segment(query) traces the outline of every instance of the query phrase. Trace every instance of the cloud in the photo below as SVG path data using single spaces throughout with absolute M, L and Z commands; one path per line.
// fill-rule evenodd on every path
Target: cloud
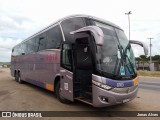
M 13 47 L 14 46 L 31 35 L 38 31 L 38 29 L 43 28 L 41 27 L 43 26 L 39 25 L 31 19 L 22 14 L 21 14 L 18 12 L 9 12 L 9 11 L 4 9 L 0 9 L 0 61 L 10 61 L 11 51 Z
M 37 24 L 35 21 L 28 17 L 24 15 L 19 12 L 11 12 L 7 10 L 0 9 L 0 15 L 1 13 L 0 20 L 0 36 L 4 38 L 10 38 L 17 39 L 21 38 L 22 39 L 26 38 L 26 36 L 28 36 L 34 33 L 39 29 L 43 27 L 43 26 L 40 25 L 42 24 Z
M 0 38 L 0 48 L 3 49 L 10 49 L 8 50 L 13 49 L 11 48 L 22 41 L 21 39 L 17 39 L 15 40 L 10 38 L 4 39 L 1 37 Z
M 160 33 L 159 35 L 160 27 L 160 12 L 158 11 L 159 5 L 159 0 L 145 0 L 138 1 L 140 0 L 130 0 L 128 3 L 128 0 L 123 0 L 119 1 L 115 0 L 103 0 L 100 2 L 94 2 L 90 0 L 87 1 L 85 0 L 78 1 L 78 5 L 74 0 L 67 1 L 61 0 L 56 1 L 50 0 L 22 0 L 13 0 L 15 1 L 9 0 L 0 0 L 0 39 L 1 37 L 0 47 L 4 47 L 0 49 L 0 62 L 3 57 L 7 60 L 7 57 L 3 56 L 1 56 L 5 54 L 9 56 L 8 52 L 5 53 L 5 49 L 7 52 L 6 44 L 8 41 L 9 51 L 14 44 L 19 42 L 16 41 L 22 40 L 40 30 L 45 26 L 59 19 L 68 15 L 75 14 L 87 14 L 91 15 L 108 20 L 114 23 L 123 28 L 128 37 L 128 16 L 125 15 L 126 12 L 131 11 L 133 12 L 130 16 L 131 28 L 131 39 L 139 40 L 145 42 L 149 47 L 149 40 L 146 39 L 149 37 L 154 37 L 152 50 L 153 54 L 160 54 Z M 135 52 L 136 56 L 143 54 L 143 49 L 140 47 L 133 47 Z M 10 59 L 8 56 L 8 60 Z
M 156 36 L 151 40 L 152 47 L 151 48 L 151 54 L 152 56 L 156 55 L 160 55 L 160 33 L 158 33 L 152 36 Z M 133 40 L 138 40 L 143 42 L 147 45 L 148 49 L 148 56 L 150 56 L 150 40 L 146 37 L 149 33 L 148 31 L 144 32 L 143 31 L 139 32 L 141 31 L 137 32 L 139 31 L 135 32 L 134 31 L 133 35 L 137 35 L 133 38 L 138 38 Z M 143 48 L 137 45 L 132 45 L 132 47 L 136 57 L 141 56 L 139 55 L 144 55 L 144 51 Z
M 14 40 L 10 38 L 2 39 L 4 38 L 0 37 L 0 61 L 2 61 L 6 62 L 10 61 L 11 51 L 13 47 L 14 46 L 22 41 L 21 39 Z
M 4 28 L 5 28 L 9 26 L 9 28 L 15 28 L 13 29 L 17 28 L 21 28 L 21 25 L 25 22 L 31 22 L 33 21 L 22 14 L 15 12 L 9 12 L 11 11 L 1 9 L 0 11 L 1 17 L 0 15 L 0 19 L 2 23 L 0 23 L 1 27 L 1 31 L 3 27 Z

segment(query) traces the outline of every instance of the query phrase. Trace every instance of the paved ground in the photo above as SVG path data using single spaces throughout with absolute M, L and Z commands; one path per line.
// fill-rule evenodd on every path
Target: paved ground
M 9 69 L 0 68 L 0 111 L 52 111 L 89 111 L 96 110 L 98 109 L 91 106 L 77 101 L 73 103 L 68 105 L 60 103 L 56 98 L 54 94 L 54 93 L 48 91 L 35 86 L 27 83 L 23 84 L 19 84 L 16 82 L 14 80 L 10 75 L 10 73 Z M 139 77 L 140 79 L 140 87 L 139 92 L 137 98 L 130 102 L 122 105 L 113 106 L 105 108 L 100 108 L 97 110 L 101 110 L 105 111 L 107 110 L 111 111 L 113 110 L 120 111 L 160 111 L 160 78 L 155 78 Z M 111 118 L 95 117 L 89 118 L 85 117 L 81 118 L 76 118 L 73 117 L 69 118 L 53 118 L 56 119 L 70 119 L 70 120 L 74 119 L 95 120 L 99 119 L 100 120 L 107 119 L 111 120 L 115 119 L 120 120 L 126 119 L 127 120 L 128 118 L 115 118 L 109 117 Z M 142 118 L 135 118 L 139 120 L 143 119 L 148 120 L 151 118 L 144 118 L 140 117 Z M 154 119 L 156 120 L 160 119 L 160 117 L 158 118 L 152 118 L 152 120 Z M 128 119 L 134 120 L 136 119 L 134 118 L 130 118 Z M 47 119 L 54 119 L 52 118 L 44 118 Z

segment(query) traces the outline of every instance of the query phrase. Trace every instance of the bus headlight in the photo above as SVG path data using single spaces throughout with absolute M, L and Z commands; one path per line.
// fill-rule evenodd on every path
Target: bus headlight
M 104 89 L 108 90 L 112 89 L 112 87 L 107 85 L 101 84 L 101 86 L 100 87 Z
M 94 80 L 92 80 L 92 82 L 93 84 L 106 90 L 111 90 L 113 87 L 106 85 L 102 83 L 98 82 Z

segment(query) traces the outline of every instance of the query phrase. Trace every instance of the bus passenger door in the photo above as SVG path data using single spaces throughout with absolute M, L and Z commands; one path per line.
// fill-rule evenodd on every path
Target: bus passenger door
M 73 75 L 72 58 L 73 54 L 72 53 L 72 44 L 66 44 L 66 43 L 62 45 L 61 54 L 61 64 L 60 71 L 61 75 L 60 88 L 61 92 L 60 93 L 62 97 L 68 100 L 73 101 L 74 101 L 73 96 Z

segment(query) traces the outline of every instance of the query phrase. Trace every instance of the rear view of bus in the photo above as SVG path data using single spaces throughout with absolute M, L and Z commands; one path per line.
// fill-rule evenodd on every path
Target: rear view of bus
M 129 41 L 126 37 L 122 29 L 116 25 L 110 22 L 95 18 L 96 17 L 82 15 L 78 15 L 65 18 L 60 20 L 56 23 L 59 27 L 62 35 L 61 40 L 60 47 L 57 48 L 56 53 L 57 57 L 56 61 L 50 62 L 54 68 L 55 69 L 49 69 L 49 75 L 45 74 L 46 78 L 43 77 L 43 80 L 39 80 L 35 78 L 31 81 L 36 81 L 40 83 L 41 87 L 47 85 L 46 81 L 48 81 L 52 87 L 52 91 L 55 91 L 57 98 L 63 103 L 73 102 L 77 100 L 81 101 L 94 106 L 95 107 L 104 107 L 128 102 L 132 100 L 136 97 L 138 90 L 138 80 L 135 62 L 135 59 L 131 44 L 137 44 L 143 47 L 146 55 L 148 51 L 144 44 L 138 41 L 131 40 Z M 43 73 L 38 73 L 38 66 L 36 66 L 36 60 L 39 60 L 38 57 L 42 51 L 36 51 L 32 56 L 35 62 L 32 67 L 30 65 L 30 72 L 32 69 L 34 73 L 43 75 Z M 44 52 L 49 50 L 44 47 L 42 55 L 41 53 L 41 59 L 46 58 L 48 52 Z M 17 71 L 13 68 L 19 69 L 17 70 L 22 71 L 21 68 L 16 67 L 12 65 L 12 75 L 16 77 L 13 72 Z M 27 78 L 21 77 L 24 81 L 32 83 Z M 49 26 L 50 27 L 43 31 L 46 32 L 53 26 Z M 50 53 L 56 51 L 50 48 Z M 52 80 L 49 80 L 48 76 L 51 76 Z M 48 69 L 44 67 L 46 63 L 43 64 L 44 69 Z M 42 29 L 41 34 L 44 34 Z M 21 54 L 22 58 L 25 55 Z M 25 74 L 21 72 L 21 75 Z M 20 57 L 18 57 L 20 61 Z

